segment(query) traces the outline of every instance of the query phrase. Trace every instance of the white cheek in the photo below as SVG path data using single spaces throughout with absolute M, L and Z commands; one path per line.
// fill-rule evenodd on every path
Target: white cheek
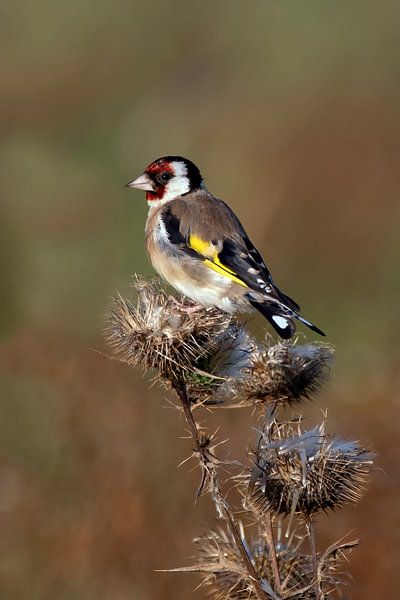
M 190 189 L 188 178 L 185 176 L 179 177 L 181 176 L 175 176 L 167 185 L 165 189 L 165 194 L 164 192 L 163 200 L 165 199 L 170 200 L 176 197 L 187 193 Z
M 176 176 L 165 186 L 165 190 L 162 198 L 157 200 L 148 200 L 148 205 L 155 208 L 168 202 L 181 195 L 188 193 L 190 190 L 189 179 L 185 176 Z
M 163 198 L 163 200 L 171 200 L 176 197 L 189 192 L 190 188 L 189 180 L 187 176 L 188 173 L 186 165 L 182 162 L 178 161 L 173 161 L 171 165 L 173 170 L 174 176 L 168 183 L 166 186 Z

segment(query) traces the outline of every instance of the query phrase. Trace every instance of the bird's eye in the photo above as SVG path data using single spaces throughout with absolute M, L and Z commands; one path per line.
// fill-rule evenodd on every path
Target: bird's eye
M 170 173 L 166 171 L 166 172 L 161 173 L 160 178 L 161 180 L 165 182 L 169 180 L 172 176 L 171 173 Z

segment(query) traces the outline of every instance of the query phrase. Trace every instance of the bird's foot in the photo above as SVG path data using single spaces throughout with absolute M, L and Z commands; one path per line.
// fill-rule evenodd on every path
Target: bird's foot
M 180 310 L 185 313 L 189 315 L 194 313 L 197 312 L 203 308 L 202 306 L 195 303 L 191 304 L 193 305 L 189 305 L 176 299 L 174 296 L 170 295 L 169 298 L 175 305 Z

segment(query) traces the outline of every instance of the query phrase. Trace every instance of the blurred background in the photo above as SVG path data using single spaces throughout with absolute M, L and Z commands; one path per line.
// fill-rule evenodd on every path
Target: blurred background
M 400 70 L 399 3 L 390 0 L 355 2 L 270 2 L 266 0 L 170 1 L 72 0 L 68 2 L 3 0 L 0 10 L 0 182 L 1 295 L 0 300 L 0 597 L 6 599 L 115 600 L 189 598 L 198 582 L 195 576 L 153 572 L 190 563 L 193 538 L 216 524 L 207 498 L 193 502 L 198 475 L 176 465 L 190 453 L 190 441 L 183 439 L 184 423 L 166 401 L 167 393 L 149 385 L 149 379 L 102 355 L 104 316 L 116 291 L 129 296 L 132 274 L 153 275 L 144 251 L 143 231 L 147 210 L 144 195 L 122 187 L 162 154 L 183 154 L 199 165 L 211 190 L 231 204 L 267 261 L 278 284 L 304 307 L 304 314 L 324 329 L 338 351 L 330 385 L 304 412 L 314 418 L 327 407 L 329 428 L 377 450 L 378 466 L 362 504 L 320 520 L 318 538 L 320 548 L 349 533 L 362 539 L 348 567 L 354 579 L 344 594 L 352 599 L 398 598 L 400 444 L 399 439 L 400 168 Z M 215 416 L 234 456 L 242 453 L 250 434 L 248 412 L 228 411 Z M 265 324 L 256 317 L 251 326 L 262 338 Z M 204 598 L 201 588 L 192 597 Z

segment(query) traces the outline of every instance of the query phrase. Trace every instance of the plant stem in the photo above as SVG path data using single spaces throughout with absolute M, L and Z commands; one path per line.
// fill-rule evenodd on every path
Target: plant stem
M 315 528 L 313 520 L 309 519 L 306 523 L 306 527 L 310 545 L 311 552 L 313 560 L 314 571 L 316 580 L 315 586 L 316 600 L 319 600 L 321 597 L 321 591 L 319 578 L 318 563 L 315 534 Z
M 272 596 L 268 594 L 262 588 L 260 580 L 256 572 L 252 561 L 248 554 L 241 538 L 240 533 L 232 516 L 231 510 L 225 498 L 223 498 L 215 472 L 214 473 L 214 483 L 216 487 L 216 493 L 219 497 L 221 510 L 224 518 L 234 539 L 242 560 L 253 586 L 255 594 L 259 600 L 266 600 L 268 595 L 276 600 L 276 596 Z M 199 430 L 192 412 L 190 400 L 187 394 L 186 386 L 183 382 L 179 382 L 173 385 L 181 403 L 186 421 L 192 438 L 195 444 L 196 453 L 203 454 L 204 450 L 199 434 Z
M 275 583 L 276 592 L 282 596 L 282 588 L 280 575 L 276 552 L 276 549 L 271 515 L 267 512 L 265 516 L 265 531 L 268 545 L 270 560 L 271 558 L 271 565 Z M 272 410 L 266 407 L 265 417 L 265 421 L 268 423 L 272 417 L 273 413 L 275 412 L 276 406 L 274 406 Z M 269 441 L 272 441 L 268 431 L 267 436 Z M 261 436 L 258 443 L 260 443 L 262 436 Z
M 271 565 L 275 583 L 276 592 L 280 595 L 282 595 L 282 589 L 279 568 L 277 559 L 275 542 L 271 515 L 267 512 L 265 519 L 266 531 L 265 529 L 269 550 L 269 554 L 271 561 Z

